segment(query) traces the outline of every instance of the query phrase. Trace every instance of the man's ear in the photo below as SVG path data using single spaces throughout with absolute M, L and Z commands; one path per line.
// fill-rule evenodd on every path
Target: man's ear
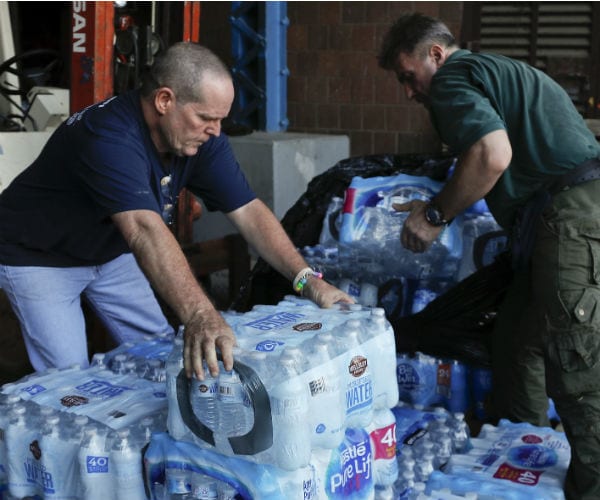
M 167 87 L 160 87 L 156 92 L 154 98 L 154 104 L 159 114 L 163 115 L 174 102 L 175 97 L 172 90 Z
M 446 52 L 445 48 L 438 44 L 434 44 L 430 47 L 429 52 L 430 56 L 434 59 L 438 68 L 444 64 L 446 57 Z

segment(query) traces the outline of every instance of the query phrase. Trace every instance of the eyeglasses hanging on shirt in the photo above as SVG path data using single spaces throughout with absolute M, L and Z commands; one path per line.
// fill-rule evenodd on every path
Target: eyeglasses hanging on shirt
M 162 212 L 162 217 L 164 221 L 167 225 L 172 225 L 174 221 L 174 214 L 173 214 L 176 201 L 176 197 L 173 196 L 172 191 L 172 177 L 170 174 L 160 179 L 161 188 L 161 192 L 163 201 Z

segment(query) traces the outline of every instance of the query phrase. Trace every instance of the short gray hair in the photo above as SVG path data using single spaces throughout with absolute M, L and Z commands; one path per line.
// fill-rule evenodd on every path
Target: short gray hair
M 177 42 L 159 55 L 150 69 L 143 77 L 141 91 L 142 96 L 147 97 L 151 96 L 154 91 L 163 86 L 168 87 L 173 91 L 182 104 L 190 102 L 202 102 L 202 82 L 207 77 L 231 79 L 231 74 L 228 68 L 222 60 L 208 48 L 193 42 Z

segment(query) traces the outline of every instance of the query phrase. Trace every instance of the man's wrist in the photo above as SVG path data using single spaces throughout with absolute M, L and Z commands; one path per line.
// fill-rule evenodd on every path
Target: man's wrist
M 447 225 L 451 223 L 453 219 L 447 219 L 443 211 L 439 205 L 434 201 L 436 200 L 431 200 L 425 207 L 424 212 L 424 216 L 426 221 L 431 225 L 435 227 L 439 227 Z

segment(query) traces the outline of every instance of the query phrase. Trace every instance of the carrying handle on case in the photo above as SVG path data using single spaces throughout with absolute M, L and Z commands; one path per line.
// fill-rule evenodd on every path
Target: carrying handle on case
M 253 407 L 254 425 L 247 434 L 240 436 L 233 436 L 228 439 L 234 453 L 240 455 L 254 455 L 271 447 L 273 443 L 273 432 L 270 401 L 269 396 L 264 385 L 255 371 L 247 365 L 234 360 L 233 369 L 237 372 L 244 387 L 248 392 Z M 194 413 L 190 400 L 191 380 L 187 376 L 183 368 L 176 378 L 176 388 L 178 404 L 182 418 L 187 427 L 198 437 L 209 444 L 215 445 L 214 434 Z M 219 353 L 217 358 L 221 359 Z

